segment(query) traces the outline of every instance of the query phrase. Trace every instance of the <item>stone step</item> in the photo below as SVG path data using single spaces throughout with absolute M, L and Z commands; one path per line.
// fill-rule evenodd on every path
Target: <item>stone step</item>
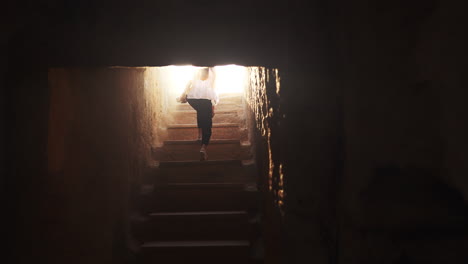
M 237 105 L 239 106 L 243 104 L 243 98 L 242 94 L 223 94 L 219 95 L 219 102 L 217 106 L 215 107 L 221 107 L 227 105 Z M 180 106 L 187 106 L 191 108 L 189 109 L 192 109 L 190 105 L 187 103 L 174 103 L 177 109 Z
M 215 110 L 215 115 L 213 118 L 213 124 L 222 123 L 239 123 L 242 121 L 240 117 L 244 114 L 242 110 Z M 197 119 L 195 110 L 184 110 L 182 111 L 175 111 L 170 114 L 168 119 L 168 123 L 179 124 L 196 124 Z
M 170 184 L 156 187 L 153 194 L 146 199 L 144 207 L 146 212 L 169 212 L 192 211 L 227 211 L 250 210 L 255 210 L 258 206 L 259 191 L 255 188 L 253 184 L 248 185 L 236 183 L 189 183 L 185 184 Z
M 160 161 L 159 168 L 155 176 L 155 182 L 160 184 L 169 183 L 219 183 L 228 182 L 239 183 L 254 182 L 255 176 L 247 169 L 250 167 L 242 165 L 242 161 L 238 160 L 219 160 L 215 161 L 210 160 L 206 161 Z
M 165 212 L 151 213 L 147 221 L 138 226 L 134 230 L 136 235 L 140 241 L 154 241 L 155 239 L 168 241 L 175 240 L 249 240 L 249 230 L 248 215 L 246 211 L 197 211 L 195 212 Z
M 198 127 L 194 124 L 172 124 L 167 127 L 168 136 L 167 140 L 192 140 L 197 139 L 198 135 Z M 221 123 L 217 124 L 213 124 L 212 130 L 212 134 L 211 139 L 242 139 L 241 132 L 239 128 L 239 124 L 233 123 Z M 245 131 L 242 132 L 245 134 Z
M 242 104 L 243 100 L 243 95 L 241 94 L 220 94 L 219 97 L 219 101 L 218 105 L 223 104 Z
M 169 263 L 173 264 L 186 263 L 188 262 L 193 263 L 220 264 L 218 263 L 236 264 L 249 262 L 250 245 L 249 241 L 243 240 L 214 240 L 212 241 L 167 241 L 147 242 L 142 245 L 142 263 L 148 264 L 153 263 Z
M 183 140 L 179 141 L 165 141 L 162 147 L 158 148 L 153 151 L 153 159 L 161 161 L 188 161 L 192 160 L 194 161 L 199 160 L 200 156 L 199 152 L 200 148 L 200 142 L 195 140 Z M 251 147 L 250 144 L 242 145 L 239 140 L 211 140 L 208 149 L 209 160 L 233 160 L 237 159 L 242 160 L 252 159 Z
M 160 169 L 169 168 L 198 168 L 196 169 L 205 168 L 223 168 L 226 166 L 238 167 L 242 167 L 242 163 L 243 164 L 241 160 L 223 160 L 219 161 L 174 161 L 160 162 L 159 167 Z
M 163 142 L 166 145 L 179 145 L 196 144 L 200 144 L 198 141 L 194 140 L 167 140 Z M 212 140 L 211 139 L 210 144 L 239 144 L 240 142 L 239 140 L 225 139 L 223 140 Z

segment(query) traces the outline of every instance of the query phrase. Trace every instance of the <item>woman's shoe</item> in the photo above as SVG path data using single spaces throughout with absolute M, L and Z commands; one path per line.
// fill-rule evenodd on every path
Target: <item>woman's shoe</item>
M 207 160 L 208 155 L 207 157 L 206 149 L 202 147 L 200 150 L 200 161 L 204 161 Z

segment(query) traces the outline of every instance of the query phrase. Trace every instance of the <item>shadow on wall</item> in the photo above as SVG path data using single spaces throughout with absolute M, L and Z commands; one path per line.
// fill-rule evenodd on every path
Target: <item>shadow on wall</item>
M 147 68 L 115 68 L 49 69 L 50 108 L 48 153 L 49 175 L 49 192 L 57 195 L 61 202 L 47 220 L 54 223 L 50 231 L 52 237 L 62 237 L 52 247 L 63 253 L 55 257 L 62 263 L 119 263 L 123 260 L 120 252 L 125 252 L 126 240 L 125 231 L 129 215 L 131 190 L 138 186 L 151 163 L 151 146 L 157 141 L 158 133 L 156 127 L 161 111 L 157 102 L 160 92 L 155 82 L 147 77 Z M 66 243 L 66 249 L 61 248 Z

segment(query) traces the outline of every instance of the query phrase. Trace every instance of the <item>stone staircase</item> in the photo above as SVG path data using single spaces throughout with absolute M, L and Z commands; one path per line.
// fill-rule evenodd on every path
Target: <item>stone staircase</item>
M 252 246 L 257 241 L 258 225 L 255 221 L 258 206 L 258 191 L 256 187 L 255 163 L 253 163 L 250 145 L 240 129 L 242 122 L 241 115 L 243 111 L 241 95 L 230 95 L 221 99 L 216 112 L 213 125 L 212 139 L 208 148 L 208 161 L 199 161 L 199 152 L 200 144 L 195 140 L 197 136 L 195 111 L 190 109 L 188 104 L 178 104 L 170 119 L 172 124 L 168 126 L 168 137 L 163 146 L 154 151 L 154 158 L 159 161 L 159 167 L 147 186 L 140 203 L 141 209 L 145 215 L 145 220 L 133 225 L 133 234 L 142 243 L 139 262 L 144 264 L 155 263 L 262 263 L 252 257 L 255 253 Z

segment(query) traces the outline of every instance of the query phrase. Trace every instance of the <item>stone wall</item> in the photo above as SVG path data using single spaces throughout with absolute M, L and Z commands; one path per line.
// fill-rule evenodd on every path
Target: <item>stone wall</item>
M 378 4 L 360 0 L 360 10 L 357 4 L 343 5 L 351 11 L 342 19 L 347 21 L 342 28 L 344 75 L 343 74 L 344 122 L 346 141 L 346 161 L 342 195 L 341 244 L 340 263 L 462 263 L 468 260 L 461 247 L 468 241 L 465 235 L 455 236 L 448 229 L 459 230 L 452 232 L 462 234 L 464 229 L 458 222 L 466 218 L 466 181 L 458 177 L 465 172 L 466 151 L 463 152 L 465 139 L 458 134 L 465 130 L 466 122 L 460 117 L 462 104 L 457 98 L 463 97 L 462 69 L 454 58 L 466 52 L 459 46 L 466 41 L 460 38 L 462 16 L 455 7 L 462 7 L 455 1 L 416 1 L 409 3 L 384 1 Z
M 245 89 L 245 99 L 247 103 L 247 108 L 246 119 L 253 123 L 249 127 L 249 137 L 252 141 L 253 145 L 253 150 L 258 170 L 258 185 L 262 195 L 262 227 L 263 237 L 265 244 L 265 254 L 264 258 L 266 263 L 281 263 L 284 256 L 282 246 L 288 242 L 283 241 L 282 224 L 282 213 L 284 213 L 284 203 L 283 160 L 281 148 L 285 146 L 285 141 L 280 140 L 284 128 L 281 126 L 283 118 L 281 111 L 280 98 L 280 79 L 278 69 L 268 69 L 264 67 L 248 67 L 248 84 Z
M 180 87 L 175 87 L 174 82 L 172 74 L 170 65 L 165 67 L 147 67 L 146 69 L 147 73 L 146 77 L 145 82 L 157 85 L 158 89 L 157 88 L 158 93 L 154 95 L 158 102 L 158 107 L 157 126 L 153 127 L 157 130 L 158 135 L 157 140 L 153 146 L 156 147 L 161 147 L 164 140 L 166 140 L 168 136 L 167 131 L 167 125 L 173 123 L 172 116 L 172 111 L 174 111 L 176 101 L 176 97 L 180 96 L 175 91 Z
M 129 203 L 132 192 L 138 191 L 138 186 L 151 163 L 151 148 L 158 138 L 156 126 L 158 114 L 157 91 L 154 79 L 149 79 L 145 68 L 118 68 L 62 69 L 50 69 L 49 76 L 51 99 L 48 158 L 49 164 L 48 191 L 57 195 L 60 201 L 48 215 L 50 221 L 54 223 L 49 231 L 54 236 L 49 236 L 53 245 L 50 250 L 56 249 L 56 256 L 48 263 L 120 263 L 129 257 L 125 242 L 128 238 L 125 232 L 131 208 Z

